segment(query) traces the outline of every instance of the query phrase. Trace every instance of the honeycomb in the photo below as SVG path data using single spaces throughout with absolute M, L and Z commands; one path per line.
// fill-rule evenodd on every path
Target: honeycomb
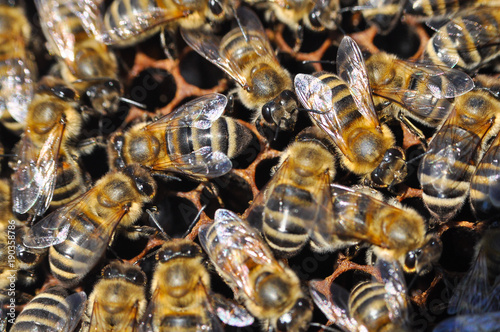
M 117 130 L 125 130 L 133 124 L 167 114 L 188 100 L 213 92 L 228 93 L 235 85 L 219 69 L 190 49 L 177 32 L 174 38 L 176 58 L 166 58 L 157 35 L 135 46 L 115 50 L 120 63 L 120 72 L 125 88 L 125 96 L 147 106 L 147 110 L 123 104 L 119 114 L 101 119 L 99 124 L 91 122 L 84 131 L 84 136 L 91 137 L 98 133 L 106 138 Z M 184 178 L 179 182 L 158 180 L 158 194 L 152 205 L 157 208 L 161 225 L 170 236 L 181 236 L 188 230 L 187 238 L 197 241 L 198 230 L 201 225 L 211 223 L 215 210 L 222 207 L 243 215 L 252 201 L 269 180 L 272 168 L 277 164 L 281 152 L 299 131 L 311 125 L 306 113 L 300 113 L 297 128 L 291 133 L 281 132 L 276 140 L 265 138 L 251 122 L 251 112 L 236 100 L 233 107 L 225 114 L 236 118 L 253 132 L 254 138 L 247 149 L 233 161 L 234 169 L 226 175 L 206 183 L 197 183 Z M 431 272 L 423 276 L 406 275 L 411 304 L 410 321 L 413 331 L 430 331 L 438 323 L 447 317 L 446 308 L 454 287 L 467 270 L 473 255 L 473 249 L 485 224 L 476 223 L 467 203 L 460 213 L 447 223 L 432 228 L 444 244 L 442 258 Z M 258 11 L 281 63 L 292 75 L 323 70 L 335 72 L 334 61 L 337 47 L 343 35 L 340 31 L 316 33 L 306 30 L 303 44 L 299 52 L 294 52 L 292 32 L 282 23 L 265 21 L 263 11 Z M 349 290 L 361 281 L 377 276 L 377 270 L 365 262 L 365 248 L 355 248 L 331 254 L 312 253 L 307 247 L 298 255 L 285 262 L 304 280 L 325 279 L 324 286 L 328 288 L 334 282 Z M 378 34 L 376 28 L 367 25 L 360 13 L 344 13 L 341 27 L 359 44 L 363 51 L 373 53 L 383 50 L 407 59 L 418 59 L 432 31 L 410 17 L 403 17 L 391 34 L 383 36 Z M 408 160 L 414 160 L 409 166 L 408 178 L 396 192 L 383 191 L 387 197 L 394 197 L 417 210 L 429 221 L 430 216 L 421 200 L 421 192 L 416 175 L 419 157 L 424 151 L 419 140 L 403 125 L 398 122 L 390 124 L 399 144 L 405 150 Z M 116 256 L 133 263 L 138 261 L 150 279 L 155 259 L 147 256 L 165 241 L 158 235 L 147 240 L 132 241 L 118 237 L 102 261 L 78 288 L 90 293 L 101 268 Z M 33 46 L 41 77 L 55 60 L 46 52 L 35 9 L 32 3 L 28 3 L 27 9 L 33 24 L 35 37 Z M 84 166 L 95 181 L 108 170 L 106 148 L 98 148 L 92 155 L 84 157 Z M 58 281 L 51 276 L 47 264 L 40 269 L 37 283 L 25 291 L 33 295 Z M 334 182 L 346 185 L 356 184 L 356 178 L 340 168 Z M 217 275 L 213 272 L 213 290 L 231 297 L 231 291 Z M 4 130 L 1 135 L 7 150 L 12 147 L 17 138 Z M 319 310 L 315 308 L 313 322 L 331 325 Z M 258 322 L 248 328 L 227 327 L 228 331 L 259 331 Z M 196 223 L 191 225 L 198 211 L 204 209 Z M 138 223 L 148 224 L 147 214 Z M 422 128 L 429 139 L 433 132 Z M 4 174 L 8 174 L 8 167 L 3 167 Z M 95 160 L 103 160 L 96 166 Z M 311 331 L 319 329 L 311 326 Z

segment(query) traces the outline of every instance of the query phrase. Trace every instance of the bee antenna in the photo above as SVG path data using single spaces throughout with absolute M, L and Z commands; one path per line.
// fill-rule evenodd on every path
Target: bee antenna
M 313 109 L 301 108 L 295 108 L 299 111 L 304 111 L 312 113 L 321 114 L 326 113 L 323 111 Z
M 207 206 L 207 204 L 206 204 L 204 205 L 203 205 L 191 223 L 186 231 L 183 235 L 182 238 L 184 238 L 189 234 L 190 234 L 192 230 L 198 221 L 201 215 L 201 214 Z
M 119 100 L 124 102 L 133 106 L 135 106 L 142 109 L 146 110 L 147 108 L 148 107 L 144 104 L 142 104 L 140 103 L 135 101 L 128 98 L 122 97 L 119 98 Z
M 278 126 L 277 126 L 273 140 L 274 141 L 278 140 L 277 139 L 278 133 L 279 133 L 279 129 L 281 124 L 284 119 L 285 118 L 280 118 L 280 121 L 278 122 Z
M 0 157 L 16 157 L 19 155 L 15 154 L 0 154 Z
M 109 246 L 108 247 L 107 249 L 114 255 L 116 259 L 120 261 L 121 263 L 125 263 L 124 262 L 118 255 L 116 251 Z
M 320 328 L 327 331 L 340 332 L 340 330 L 335 328 L 329 327 L 331 326 L 326 326 L 326 325 L 314 322 L 312 322 L 308 325 Z
M 154 214 L 154 213 L 158 213 L 157 209 L 158 208 L 154 207 L 150 209 L 146 209 L 147 214 L 148 213 L 150 221 L 154 221 L 153 222 L 163 235 L 164 236 L 166 240 L 172 240 L 172 239 L 164 230 L 161 226 L 159 222 L 156 218 Z

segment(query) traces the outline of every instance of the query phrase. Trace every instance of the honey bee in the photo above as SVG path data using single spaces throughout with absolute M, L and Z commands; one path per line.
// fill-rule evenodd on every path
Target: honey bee
M 380 124 L 373 102 L 367 74 L 362 55 L 358 46 L 351 38 L 346 36 L 340 44 L 337 56 L 337 68 L 339 76 L 325 72 L 317 72 L 312 75 L 298 74 L 295 78 L 295 87 L 298 98 L 305 107 L 314 111 L 309 113 L 311 118 L 333 141 L 340 152 L 342 164 L 350 171 L 363 177 L 365 181 L 377 186 L 392 186 L 402 182 L 406 175 L 406 165 L 404 152 L 395 146 L 395 140 L 393 134 L 385 124 Z
M 467 273 L 459 283 L 455 289 L 448 306 L 448 313 L 460 315 L 467 314 L 480 314 L 488 312 L 496 312 L 500 310 L 500 303 L 499 299 L 500 285 L 499 273 L 500 269 L 500 262 L 498 258 L 500 253 L 498 245 L 500 238 L 500 229 L 490 229 L 485 232 L 475 248 L 475 253 L 472 265 Z
M 24 9 L 19 4 L 15 5 L 8 1 L 0 1 L 0 21 L 2 24 L 0 27 L 0 119 L 7 128 L 14 131 L 21 131 L 25 123 L 29 105 L 32 100 L 37 73 L 37 69 L 31 54 L 26 47 L 29 41 L 31 32 L 31 27 L 25 15 Z
M 377 28 L 379 34 L 386 35 L 391 32 L 398 22 L 401 16 L 405 0 L 358 0 L 355 6 L 342 8 L 340 12 L 355 11 L 361 11 L 362 14 L 365 20 L 368 24 Z
M 211 178 L 223 175 L 231 170 L 232 166 L 230 159 L 235 157 L 242 152 L 251 140 L 252 134 L 248 129 L 235 120 L 228 117 L 220 117 L 227 103 L 227 98 L 220 94 L 209 94 L 187 103 L 173 112 L 149 124 L 143 123 L 136 125 L 123 134 L 114 135 L 109 146 L 110 164 L 120 168 L 133 163 L 137 163 L 151 170 L 153 174 L 165 172 L 182 173 L 195 178 Z
M 24 308 L 17 318 L 10 331 L 15 332 L 40 331 L 51 331 L 72 332 L 78 324 L 85 308 L 86 294 L 83 292 L 76 293 L 69 295 L 68 290 L 60 286 L 53 286 L 35 296 Z
M 499 38 L 500 33 L 499 29 L 500 17 L 500 2 L 497 7 L 481 7 L 471 10 L 464 11 L 459 13 L 450 21 L 443 26 L 439 28 L 432 38 L 428 41 L 422 59 L 429 60 L 435 64 L 458 68 L 468 72 L 473 72 L 498 57 L 500 53 Z
M 266 16 L 276 18 L 287 26 L 295 34 L 295 51 L 299 50 L 303 40 L 303 30 L 304 26 L 309 29 L 315 31 L 322 31 L 325 29 L 334 30 L 337 26 L 340 20 L 339 10 L 340 6 L 339 0 L 301 0 L 297 1 L 283 0 L 274 0 L 270 1 L 256 0 L 247 0 L 246 2 L 259 7 L 259 5 L 265 6 L 266 10 Z
M 374 100 L 377 109 L 383 108 L 379 114 L 380 117 L 399 118 L 401 113 L 426 126 L 436 127 L 442 123 L 448 115 L 450 110 L 445 101 L 440 101 L 441 99 L 452 98 L 462 95 L 473 89 L 475 83 L 467 74 L 459 70 L 453 69 L 424 62 L 407 61 L 399 59 L 395 56 L 384 52 L 380 52 L 370 56 L 366 61 L 366 66 L 371 88 L 375 96 Z
M 102 35 L 104 41 L 108 44 L 119 46 L 128 46 L 139 42 L 156 33 L 165 26 L 175 27 L 179 26 L 185 29 L 193 30 L 206 28 L 207 23 L 211 24 L 220 22 L 232 15 L 233 10 L 230 1 L 226 0 L 203 0 L 199 1 L 185 0 L 181 1 L 175 0 L 156 0 L 148 2 L 137 2 L 129 0 L 114 0 L 106 11 L 104 18 L 104 32 Z
M 17 147 L 17 162 L 13 167 L 15 171 L 12 176 L 12 187 L 13 211 L 20 214 L 29 213 L 35 215 L 43 215 L 53 200 L 53 206 L 59 206 L 76 197 L 85 191 L 85 182 L 80 167 L 73 157 L 78 154 L 76 150 L 70 146 L 70 142 L 75 140 L 79 134 L 83 122 L 83 118 L 74 99 L 75 92 L 53 77 L 45 77 L 40 83 L 29 109 L 26 122 L 26 128 Z
M 182 36 L 188 45 L 201 55 L 221 69 L 240 85 L 237 91 L 240 100 L 249 110 L 258 111 L 253 118 L 257 125 L 265 125 L 274 130 L 293 130 L 297 117 L 297 105 L 293 91 L 292 81 L 289 73 L 279 63 L 270 44 L 263 27 L 255 13 L 241 6 L 236 12 L 239 19 L 239 26 L 228 32 L 222 39 L 214 35 L 198 30 L 189 30 L 181 29 Z
M 397 262 L 377 261 L 377 267 L 381 274 L 382 282 L 375 280 L 362 282 L 355 286 L 350 294 L 342 287 L 334 283 L 325 291 L 324 281 L 312 280 L 309 284 L 313 300 L 326 316 L 331 321 L 345 331 L 352 332 L 383 331 L 409 331 L 408 322 L 408 306 L 407 291 L 404 276 Z
M 88 299 L 86 311 L 82 319 L 82 328 L 80 332 L 104 331 L 109 332 L 115 331 L 134 332 L 138 332 L 139 319 L 145 311 L 147 303 L 145 293 L 146 275 L 139 267 L 117 261 L 114 261 L 102 269 L 101 278 L 94 286 L 94 288 Z
M 442 247 L 441 242 L 431 234 L 426 235 L 426 224 L 424 218 L 414 210 L 401 204 L 396 201 L 384 202 L 382 195 L 375 191 L 362 188 L 356 190 L 333 184 L 331 185 L 333 209 L 333 221 L 324 221 L 317 224 L 311 237 L 311 247 L 318 252 L 333 251 L 364 242 L 372 245 L 373 252 L 380 259 L 388 261 L 398 261 L 406 273 L 413 273 L 422 274 L 429 271 L 435 261 L 440 258 Z
M 63 283 L 69 285 L 76 285 L 99 261 L 117 230 L 132 238 L 147 234 L 132 226 L 142 213 L 143 204 L 151 201 L 156 192 L 156 184 L 148 172 L 137 165 L 131 165 L 120 171 L 110 172 L 100 179 L 91 189 L 81 196 L 50 214 L 32 227 L 24 238 L 24 244 L 31 248 L 44 248 L 49 247 L 49 262 L 52 274 Z
M 69 1 L 57 0 L 35 0 L 41 22 L 42 30 L 48 42 L 48 47 L 51 53 L 56 55 L 61 62 L 60 73 L 65 82 L 77 90 L 82 100 L 88 99 L 89 103 L 93 110 L 101 114 L 109 114 L 117 111 L 121 95 L 121 86 L 118 80 L 118 66 L 116 58 L 113 53 L 101 39 L 100 32 L 101 26 L 97 2 L 86 0 L 73 0 Z
M 232 289 L 237 299 L 243 302 L 250 313 L 257 318 L 261 320 L 265 331 L 306 331 L 312 318 L 312 303 L 301 288 L 299 279 L 294 272 L 276 260 L 264 241 L 252 227 L 229 210 L 220 209 L 216 211 L 213 224 L 201 227 L 199 233 L 199 240 L 219 274 Z
M 294 142 L 290 144 L 280 157 L 279 167 L 269 182 L 252 204 L 246 218 L 249 223 L 260 230 L 272 250 L 282 257 L 291 257 L 298 253 L 308 241 L 309 235 L 317 223 L 331 219 L 332 205 L 331 206 L 330 180 L 334 178 L 336 160 L 329 140 L 317 127 L 312 127 L 301 132 Z
M 498 6 L 500 3 L 496 0 L 408 0 L 405 5 L 405 12 L 413 16 L 419 17 L 427 21 L 431 20 L 436 21 L 446 19 L 451 19 L 458 13 L 465 10 L 473 10 L 480 7 L 485 7 Z
M 157 265 L 153 277 L 151 288 L 152 298 L 147 310 L 145 323 L 146 331 L 223 331 L 219 321 L 220 318 L 224 323 L 235 326 L 244 326 L 251 325 L 254 319 L 244 308 L 210 291 L 210 276 L 203 261 L 203 257 L 201 249 L 198 245 L 187 239 L 173 239 L 166 242 L 156 254 Z
M 421 162 L 418 171 L 419 180 L 423 190 L 423 198 L 424 202 L 437 222 L 444 222 L 453 217 L 464 203 L 469 192 L 471 178 L 482 155 L 486 149 L 491 137 L 495 136 L 500 128 L 496 118 L 498 111 L 499 99 L 483 88 L 479 87 L 466 94 L 455 98 L 451 113 L 429 143 L 428 149 Z M 485 171 L 482 167 L 475 180 L 473 199 L 476 203 L 481 196 L 481 173 Z M 483 83 L 492 84 L 497 84 L 498 80 L 483 77 Z M 489 167 L 486 159 L 483 167 Z

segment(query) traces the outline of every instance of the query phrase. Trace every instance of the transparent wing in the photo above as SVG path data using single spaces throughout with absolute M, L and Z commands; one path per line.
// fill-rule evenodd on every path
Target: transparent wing
M 484 332 L 493 331 L 497 330 L 500 323 L 500 312 L 492 312 L 488 313 L 485 313 L 473 315 L 464 315 L 452 317 L 445 320 L 441 322 L 434 328 L 433 332 Z
M 448 305 L 448 313 L 460 315 L 467 314 L 478 314 L 484 312 L 492 293 L 488 281 L 487 261 L 484 250 L 481 249 L 467 274 L 463 278 L 456 287 Z
M 355 41 L 350 36 L 345 36 L 340 43 L 337 54 L 337 68 L 338 76 L 348 84 L 352 96 L 358 108 L 358 111 L 367 119 L 373 127 L 377 127 L 380 125 L 377 113 L 376 113 L 373 101 L 372 94 L 365 63 L 361 51 Z
M 33 97 L 36 78 L 36 67 L 34 63 L 28 59 L 23 59 L 17 58 L 15 59 L 7 59 L 0 63 L 0 72 L 3 72 L 4 68 L 7 70 L 8 74 L 0 76 L 0 111 L 7 110 L 15 121 L 22 124 L 25 124 L 29 106 Z
M 211 127 L 214 121 L 216 121 L 223 113 L 227 104 L 227 97 L 221 94 L 213 93 L 195 99 L 187 103 L 170 113 L 147 125 L 144 130 L 150 130 L 173 131 L 177 129 L 194 127 L 198 129 L 207 129 Z
M 72 294 L 67 297 L 64 304 L 59 304 L 58 307 L 65 311 L 69 311 L 67 317 L 61 318 L 55 324 L 56 330 L 64 332 L 72 332 L 76 327 L 80 321 L 82 315 L 84 311 L 87 298 L 86 294 L 82 291 L 77 293 Z
M 220 320 L 224 323 L 228 325 L 240 327 L 248 326 L 254 323 L 254 318 L 245 308 L 234 301 L 226 298 L 218 294 L 213 294 L 213 293 L 208 296 L 210 296 L 211 304 Z
M 42 215 L 49 207 L 55 187 L 60 148 L 65 125 L 61 123 L 52 129 L 47 139 L 42 147 L 35 163 L 33 158 L 35 149 L 28 133 L 26 131 L 20 148 L 18 166 L 13 176 L 13 188 L 12 192 L 14 200 L 14 211 L 22 214 L 32 210 L 35 215 Z
M 66 2 L 66 5 L 73 15 L 77 17 L 80 20 L 80 24 L 84 29 L 89 37 L 95 39 L 100 40 L 102 39 L 101 35 L 104 29 L 103 20 L 101 10 L 102 0 L 75 0 Z
M 257 54 L 263 56 L 270 56 L 275 60 L 274 51 L 268 39 L 264 28 L 257 15 L 253 11 L 246 7 L 240 6 L 236 11 L 236 17 L 239 28 L 242 33 L 247 41 L 252 47 Z
M 219 49 L 221 41 L 220 38 L 208 32 L 206 32 L 200 29 L 196 30 L 191 29 L 189 30 L 180 28 L 181 34 L 183 38 L 190 47 L 209 61 L 221 69 L 241 86 L 245 88 L 248 87 L 246 77 L 244 76 L 240 67 L 228 57 L 224 54 L 221 54 Z
M 392 322 L 397 322 L 397 326 L 408 326 L 409 319 L 408 310 L 407 288 L 402 270 L 397 261 L 388 262 L 382 259 L 378 259 L 376 265 L 377 268 L 380 272 L 386 293 L 385 295 L 385 299 L 390 312 L 390 317 Z
M 90 197 L 92 190 L 91 190 L 48 215 L 29 229 L 23 239 L 23 244 L 29 248 L 46 248 L 63 242 L 67 237 L 71 227 L 71 223 L 74 217 L 74 211 L 80 211 L 85 208 L 87 201 Z
M 200 228 L 199 235 L 200 243 L 208 254 L 212 262 L 225 277 L 230 280 L 251 299 L 255 299 L 253 284 L 249 277 L 249 264 L 264 265 L 276 271 L 276 273 L 284 273 L 283 269 L 274 258 L 271 251 L 267 246 L 257 231 L 231 211 L 223 209 L 218 209 L 215 214 L 214 223 Z
M 212 151 L 211 146 L 205 146 L 191 153 L 182 155 L 178 154 L 173 154 L 168 157 L 171 159 L 160 159 L 151 167 L 157 171 L 169 171 L 183 173 L 189 176 L 198 177 L 203 177 L 212 178 L 221 176 L 229 172 L 232 168 L 232 162 L 222 151 Z
M 321 80 L 313 75 L 303 74 L 296 74 L 294 81 L 295 90 L 299 100 L 305 108 L 315 111 L 309 114 L 316 124 L 331 137 L 342 152 L 347 155 L 349 150 L 347 143 L 341 134 L 342 132 L 342 123 L 338 117 L 338 112 L 335 108 L 333 102 L 333 96 L 330 87 Z
M 48 43 L 49 51 L 68 62 L 75 62 L 75 43 L 76 45 L 75 35 L 72 30 L 72 25 L 68 23 L 63 14 L 65 10 L 66 2 L 54 0 L 35 0 L 35 4 L 39 13 L 41 28 Z
M 465 125 L 466 129 L 462 128 L 460 121 L 460 115 L 455 107 L 452 111 L 441 128 L 434 136 L 430 142 L 426 153 L 422 160 L 418 172 L 420 182 L 425 192 L 429 190 L 441 195 L 453 190 L 464 181 L 469 181 L 468 171 L 476 162 L 475 158 L 481 143 L 483 137 L 491 126 L 489 119 L 485 119 L 480 123 L 473 127 Z
M 309 283 L 309 287 L 312 298 L 314 302 L 325 315 L 328 319 L 340 327 L 345 331 L 363 331 L 367 332 L 366 328 L 358 323 L 357 321 L 349 316 L 348 302 L 350 294 L 342 287 L 334 283 L 329 286 L 328 282 L 321 280 L 311 280 Z

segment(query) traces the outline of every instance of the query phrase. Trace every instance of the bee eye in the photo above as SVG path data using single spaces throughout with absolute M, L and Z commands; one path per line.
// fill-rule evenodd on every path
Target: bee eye
M 270 101 L 263 106 L 262 109 L 261 114 L 262 112 L 262 116 L 266 122 L 271 123 L 275 122 L 274 121 L 272 116 L 276 109 L 275 104 L 273 101 Z
M 125 275 L 125 278 L 131 282 L 137 285 L 144 285 L 146 281 L 144 273 L 142 271 L 134 270 L 136 269 L 132 269 L 128 271 L 127 271 Z
M 309 14 L 309 21 L 312 27 L 316 28 L 317 29 L 322 29 L 323 27 L 321 23 L 319 18 L 321 14 L 319 10 L 320 9 L 314 8 Z
M 141 178 L 137 178 L 136 181 L 136 186 L 138 190 L 146 196 L 151 197 L 155 194 L 155 188 L 146 180 Z
M 51 90 L 54 94 L 56 96 L 62 99 L 69 100 L 74 100 L 76 96 L 76 92 L 72 89 L 68 87 L 64 86 L 56 86 L 51 89 Z
M 120 275 L 120 271 L 119 271 L 118 267 L 110 264 L 104 268 L 101 274 L 102 274 L 102 278 L 107 279 L 114 278 Z
M 216 16 L 220 16 L 222 15 L 224 11 L 220 2 L 221 1 L 215 0 L 209 0 L 208 4 L 209 6 L 210 11 Z
M 172 256 L 176 253 L 171 248 L 167 248 L 158 253 L 158 257 L 157 259 L 162 262 L 165 262 L 172 258 Z
M 413 270 L 415 267 L 416 263 L 417 255 L 415 251 L 411 251 L 407 253 L 405 260 L 405 265 L 408 270 Z
M 38 255 L 35 254 L 27 251 L 22 250 L 24 251 L 19 251 L 17 254 L 18 259 L 19 259 L 23 262 L 28 264 L 33 263 L 37 260 L 38 256 Z

